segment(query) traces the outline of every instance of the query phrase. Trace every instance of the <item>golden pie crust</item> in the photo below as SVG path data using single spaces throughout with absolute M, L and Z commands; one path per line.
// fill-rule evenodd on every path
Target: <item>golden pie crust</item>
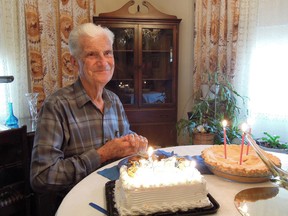
M 227 157 L 225 160 L 224 151 L 224 145 L 215 145 L 205 149 L 202 151 L 201 155 L 206 165 L 210 166 L 214 169 L 223 173 L 227 173 L 230 175 L 249 177 L 263 177 L 272 176 L 269 170 L 259 157 L 255 151 L 251 146 L 250 146 L 248 155 L 246 155 L 247 145 L 243 146 L 242 164 L 240 166 L 240 159 L 241 145 L 230 144 L 226 146 L 227 148 Z M 281 162 L 279 158 L 269 153 L 265 152 L 265 155 L 271 159 L 275 164 L 276 166 L 281 167 Z

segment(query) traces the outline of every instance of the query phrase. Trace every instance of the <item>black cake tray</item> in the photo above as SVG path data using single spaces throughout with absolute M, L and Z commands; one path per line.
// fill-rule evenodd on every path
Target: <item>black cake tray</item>
M 160 212 L 148 215 L 149 216 L 193 216 L 202 215 L 213 214 L 217 212 L 220 206 L 216 200 L 209 194 L 207 196 L 209 199 L 212 205 L 208 207 L 191 209 L 187 211 L 167 212 Z M 114 198 L 114 194 L 115 180 L 106 183 L 105 188 L 106 199 L 108 215 L 111 216 L 119 216 L 118 212 L 115 206 Z

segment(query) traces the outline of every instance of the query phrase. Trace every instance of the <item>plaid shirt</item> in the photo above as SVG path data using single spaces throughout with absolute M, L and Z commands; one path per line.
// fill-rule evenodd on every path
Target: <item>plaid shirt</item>
M 101 166 L 100 162 L 100 158 L 95 149 L 99 148 L 108 140 L 130 133 L 129 124 L 122 104 L 117 96 L 107 89 L 103 89 L 104 109 L 104 114 L 94 105 L 84 89 L 79 78 L 75 83 L 67 87 L 61 89 L 46 99 L 39 114 L 32 153 L 31 166 L 31 184 L 35 190 L 52 190 L 57 191 L 69 189 L 86 176 Z

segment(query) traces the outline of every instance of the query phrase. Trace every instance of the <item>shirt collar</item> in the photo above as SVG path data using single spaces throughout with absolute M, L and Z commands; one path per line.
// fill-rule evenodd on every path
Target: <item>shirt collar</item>
M 78 107 L 82 107 L 87 103 L 90 101 L 92 102 L 90 97 L 87 95 L 86 91 L 83 86 L 81 81 L 79 77 L 74 84 L 75 97 Z M 107 93 L 107 91 L 104 87 L 103 92 L 103 98 L 105 105 L 106 108 L 110 108 L 112 103 L 111 99 Z

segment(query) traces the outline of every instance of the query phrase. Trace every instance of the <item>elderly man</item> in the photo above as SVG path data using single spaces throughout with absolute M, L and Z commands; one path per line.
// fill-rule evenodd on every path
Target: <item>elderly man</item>
M 32 154 L 31 167 L 31 184 L 33 189 L 37 191 L 67 191 L 83 178 L 98 168 L 107 161 L 127 156 L 142 151 L 146 150 L 148 142 L 146 138 L 138 135 L 130 131 L 128 120 L 122 105 L 118 97 L 112 92 L 105 89 L 105 85 L 109 82 L 113 75 L 114 69 L 113 45 L 114 35 L 110 30 L 90 23 L 86 23 L 79 26 L 72 30 L 69 37 L 69 47 L 71 55 L 71 62 L 79 71 L 79 78 L 75 83 L 59 90 L 47 98 L 39 113 Z

